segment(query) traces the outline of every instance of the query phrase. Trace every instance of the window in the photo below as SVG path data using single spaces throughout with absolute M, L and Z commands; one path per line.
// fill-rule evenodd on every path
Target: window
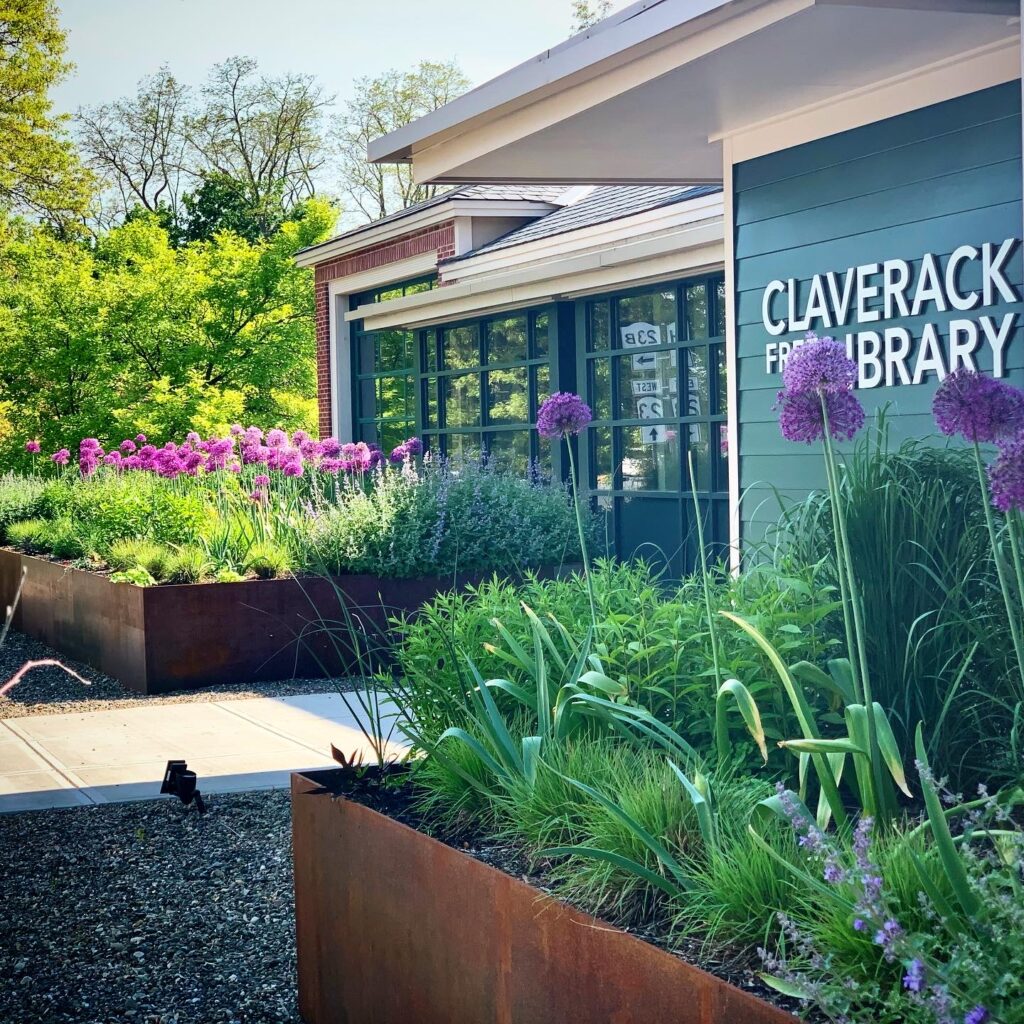
M 533 428 L 538 404 L 550 391 L 549 349 L 552 314 L 547 310 L 529 310 L 421 331 L 422 354 L 421 397 L 427 446 L 450 455 L 483 452 L 506 468 L 525 473 L 532 462 L 550 466 L 550 444 L 539 437 Z
M 582 363 L 581 382 L 595 418 L 585 437 L 585 456 L 598 505 L 608 515 L 617 553 L 624 558 L 634 554 L 663 564 L 676 576 L 694 567 L 696 556 L 693 497 L 695 491 L 705 522 L 706 539 L 722 544 L 727 540 L 728 486 L 725 447 L 726 395 L 724 353 L 724 280 L 715 276 L 588 300 L 577 305 L 577 315 L 583 317 L 584 337 L 577 361 Z
M 416 333 L 406 330 L 363 331 L 361 321 L 355 321 L 352 332 L 356 435 L 359 439 L 379 444 L 386 453 L 417 431 L 416 392 Z M 376 290 L 351 296 L 350 309 L 428 290 L 436 286 L 436 278 L 431 277 L 389 285 Z

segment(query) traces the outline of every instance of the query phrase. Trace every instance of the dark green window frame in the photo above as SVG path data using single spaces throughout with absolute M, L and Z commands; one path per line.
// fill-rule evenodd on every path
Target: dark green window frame
M 607 517 L 607 534 L 615 551 L 624 558 L 634 553 L 663 564 L 674 577 L 694 568 L 697 558 L 693 500 L 695 490 L 708 541 L 719 556 L 728 542 L 728 472 L 726 446 L 727 400 L 725 357 L 725 296 L 723 275 L 714 274 L 588 297 L 576 303 L 577 377 L 596 418 L 581 438 L 581 462 L 587 469 L 593 502 Z M 694 455 L 696 486 L 691 492 L 687 455 Z M 626 330 L 632 323 L 653 323 L 657 331 Z M 639 400 L 647 400 L 647 419 L 639 414 Z M 663 401 L 656 415 L 650 404 L 651 399 Z M 663 538 L 664 544 L 641 540 L 653 536 Z M 647 305 L 654 316 L 637 315 Z M 652 438 L 643 439 L 640 432 L 653 430 Z M 630 333 L 632 345 L 624 344 L 624 333 Z M 646 344 L 634 344 L 641 333 Z M 636 356 L 647 366 L 637 366 Z

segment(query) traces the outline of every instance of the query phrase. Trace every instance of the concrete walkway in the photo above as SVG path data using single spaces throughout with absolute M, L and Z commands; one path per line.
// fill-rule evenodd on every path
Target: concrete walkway
M 374 759 L 355 717 L 339 694 L 316 694 L 274 698 L 252 698 L 209 702 L 167 703 L 73 714 L 30 716 L 0 720 L 0 813 L 156 798 L 168 759 L 185 759 L 198 776 L 199 788 L 204 795 L 288 786 L 289 772 L 332 766 L 331 743 L 347 755 L 358 750 L 362 761 Z M 390 751 L 400 756 L 406 749 L 397 735 Z M 348 701 L 358 711 L 354 695 Z

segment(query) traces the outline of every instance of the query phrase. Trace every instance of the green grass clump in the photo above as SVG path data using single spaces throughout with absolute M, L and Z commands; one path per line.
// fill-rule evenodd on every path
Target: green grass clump
M 7 534 L 9 526 L 22 520 L 45 517 L 45 513 L 41 506 L 45 485 L 41 480 L 12 473 L 0 475 L 0 542 L 14 543 Z
M 62 559 L 76 559 L 83 558 L 89 552 L 89 543 L 81 534 L 74 523 L 67 519 L 60 519 L 48 524 L 42 532 L 40 540 L 45 547 L 54 557 Z
M 47 551 L 46 542 L 47 531 L 50 525 L 46 520 L 38 519 L 28 519 L 9 524 L 6 529 L 7 540 L 13 546 L 26 553 L 41 553 Z
M 108 548 L 105 559 L 109 567 L 115 572 L 129 572 L 135 569 L 144 569 L 154 580 L 162 581 L 167 578 L 175 554 L 165 546 L 146 539 L 123 539 L 113 542 Z
M 283 577 L 289 575 L 294 567 L 290 553 L 282 546 L 269 542 L 261 542 L 253 545 L 244 561 L 244 568 L 261 579 L 271 579 Z
M 198 583 L 210 576 L 212 569 L 207 554 L 201 548 L 193 546 L 184 546 L 171 553 L 163 581 L 176 584 L 187 584 Z

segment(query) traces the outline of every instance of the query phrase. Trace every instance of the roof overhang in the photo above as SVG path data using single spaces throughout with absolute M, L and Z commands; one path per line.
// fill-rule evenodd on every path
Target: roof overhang
M 410 212 L 408 216 L 394 218 L 351 231 L 298 251 L 293 258 L 298 266 L 312 266 L 352 254 L 460 217 L 487 217 L 532 219 L 542 217 L 559 208 L 558 204 L 529 200 L 465 199 L 454 197 L 449 201 L 435 203 L 419 211 Z
M 644 0 L 407 126 L 369 144 L 369 158 L 375 162 L 411 162 L 417 182 L 673 183 L 718 182 L 722 177 L 722 139 L 787 113 L 829 103 L 839 97 L 955 61 L 965 55 L 1019 45 L 1020 0 Z

